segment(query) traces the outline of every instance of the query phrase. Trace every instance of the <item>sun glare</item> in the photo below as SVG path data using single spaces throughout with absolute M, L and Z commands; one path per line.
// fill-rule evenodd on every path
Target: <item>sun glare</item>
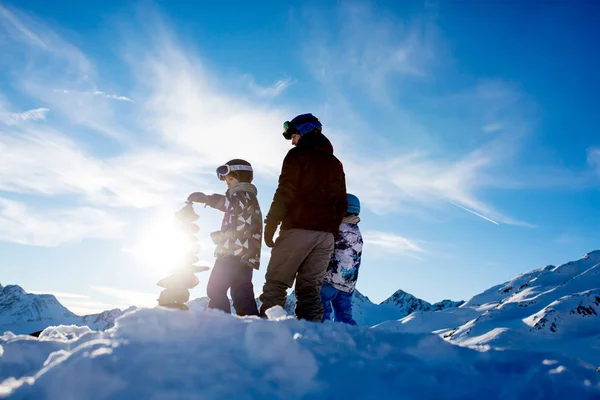
M 164 212 L 157 218 L 146 225 L 132 248 L 126 250 L 144 263 L 147 268 L 163 272 L 166 275 L 173 269 L 184 266 L 186 263 L 190 264 L 189 260 L 190 250 L 198 248 L 198 241 L 191 241 L 172 212 Z

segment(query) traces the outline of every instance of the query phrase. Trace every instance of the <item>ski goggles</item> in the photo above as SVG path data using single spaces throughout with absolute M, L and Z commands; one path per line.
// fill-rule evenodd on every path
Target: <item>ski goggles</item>
M 294 134 L 298 134 L 303 135 L 310 132 L 314 130 L 321 130 L 322 126 L 318 119 L 312 116 L 294 122 L 293 124 L 289 121 L 284 122 L 283 126 L 284 130 L 283 135 L 285 139 L 290 140 Z
M 291 140 L 293 134 L 298 133 L 299 133 L 298 130 L 291 125 L 290 121 L 285 121 L 283 124 L 283 135 L 286 140 Z
M 216 170 L 217 178 L 220 180 L 224 180 L 225 178 L 230 172 L 235 171 L 253 171 L 252 167 L 248 165 L 231 165 L 225 164 L 221 166 L 219 166 Z

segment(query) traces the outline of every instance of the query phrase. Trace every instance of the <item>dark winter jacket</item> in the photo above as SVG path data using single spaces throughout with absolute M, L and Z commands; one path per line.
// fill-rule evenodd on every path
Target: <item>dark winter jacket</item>
M 341 222 L 347 208 L 345 176 L 342 164 L 333 154 L 333 148 L 330 142 L 322 133 L 312 132 L 301 137 L 296 146 L 288 152 L 284 160 L 278 186 L 265 223 L 273 228 L 282 223 L 281 230 L 300 229 L 337 233 Z
M 339 290 L 349 293 L 353 293 L 355 289 L 362 257 L 363 243 L 363 239 L 358 225 L 359 217 L 354 215 L 344 218 L 335 240 L 335 246 L 326 274 L 324 281 Z
M 215 257 L 220 258 L 228 256 L 240 257 L 242 262 L 255 269 L 259 269 L 262 240 L 262 215 L 258 201 L 256 188 L 250 183 L 239 183 L 227 191 L 225 196 L 217 194 L 210 195 L 206 204 L 225 213 L 220 231 L 214 233 L 210 235 L 217 246 L 215 250 Z

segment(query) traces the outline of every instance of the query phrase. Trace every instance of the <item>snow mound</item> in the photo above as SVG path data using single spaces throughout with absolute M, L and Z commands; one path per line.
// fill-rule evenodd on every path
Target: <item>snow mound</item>
M 117 319 L 114 327 L 103 332 L 64 326 L 46 329 L 39 338 L 9 334 L 0 337 L 0 396 L 15 399 L 83 398 L 88 399 L 146 398 L 159 399 L 298 399 L 302 398 L 395 399 L 401 395 L 405 399 L 482 399 L 493 393 L 495 398 L 526 399 L 597 399 L 600 395 L 600 374 L 592 368 L 565 357 L 550 352 L 475 350 L 451 344 L 432 334 L 408 334 L 329 322 L 318 324 L 288 318 L 271 321 L 252 317 L 238 318 L 215 310 L 195 309 L 184 311 L 156 308 L 135 310 Z

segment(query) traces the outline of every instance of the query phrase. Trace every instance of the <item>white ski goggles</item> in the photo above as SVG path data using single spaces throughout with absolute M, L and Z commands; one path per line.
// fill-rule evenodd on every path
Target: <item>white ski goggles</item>
M 225 165 L 220 166 L 216 169 L 216 173 L 219 180 L 224 180 L 225 178 L 230 172 L 235 171 L 253 171 L 252 167 L 248 165 L 229 165 L 225 164 Z

